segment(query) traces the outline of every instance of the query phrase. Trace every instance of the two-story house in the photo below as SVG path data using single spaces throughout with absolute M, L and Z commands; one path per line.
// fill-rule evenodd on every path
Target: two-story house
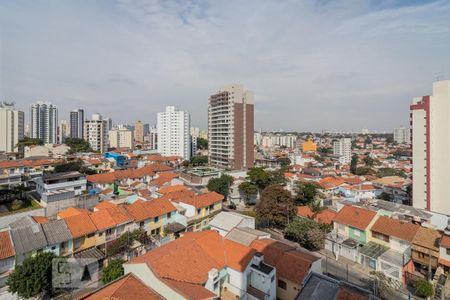
M 67 217 L 63 219 L 65 222 L 70 232 L 72 238 L 69 242 L 68 246 L 70 251 L 74 253 L 86 249 L 96 246 L 96 235 L 97 229 L 91 218 L 90 219 L 89 213 L 81 212 L 82 213 L 72 215 Z
M 61 219 L 57 220 L 52 220 L 48 222 L 41 224 L 42 228 L 47 240 L 47 244 L 48 244 L 44 250 L 53 252 L 57 256 L 65 256 L 70 254 L 71 250 L 69 247 L 69 243 L 72 239 L 69 229 L 66 224 L 64 220 Z
M 407 221 L 381 216 L 377 220 L 373 225 L 371 229 L 371 237 L 370 242 L 360 249 L 360 263 L 373 269 L 382 272 L 387 276 L 400 282 L 404 282 L 404 272 L 413 271 L 413 264 L 411 258 L 411 243 L 415 236 L 420 226 Z
M 15 256 L 15 252 L 11 237 L 9 231 L 0 231 L 0 288 L 4 287 L 9 276 L 14 268 Z
M 36 185 L 36 191 L 40 196 L 40 200 L 43 206 L 46 206 L 50 204 L 54 204 L 66 200 L 71 199 L 82 194 L 86 189 L 86 185 L 87 183 L 85 175 L 78 172 L 63 172 L 65 173 L 46 174 L 41 177 L 35 179 Z
M 378 218 L 377 212 L 349 205 L 345 205 L 337 214 L 334 219 L 334 230 L 327 235 L 325 243 L 325 248 L 333 253 L 337 258 L 341 255 L 356 262 L 358 258 L 358 250 L 371 239 L 371 233 L 370 229 Z
M 429 228 L 424 227 L 420 227 L 417 232 L 411 244 L 412 259 L 414 263 L 416 270 L 425 276 L 429 275 L 428 274 L 431 268 L 433 275 L 438 266 L 440 251 L 440 243 L 442 235 L 439 231 Z

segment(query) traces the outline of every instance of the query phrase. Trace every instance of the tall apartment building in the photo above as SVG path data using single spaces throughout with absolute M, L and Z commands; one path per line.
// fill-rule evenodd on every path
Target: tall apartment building
M 18 142 L 24 138 L 24 113 L 15 109 L 13 103 L 8 103 L 4 102 L 0 104 L 0 151 L 5 152 L 11 152 L 18 151 L 16 146 Z
M 143 143 L 144 141 L 144 123 L 140 120 L 138 120 L 135 124 L 134 137 L 136 142 L 139 143 Z
M 351 149 L 351 139 L 349 138 L 343 138 L 333 141 L 333 154 L 339 157 L 339 160 L 341 164 L 349 164 L 351 161 L 352 152 Z
M 156 127 L 153 127 L 149 129 L 148 142 L 149 140 L 149 150 L 157 150 L 158 138 L 158 132 Z
M 63 144 L 64 142 L 66 137 L 70 136 L 70 129 L 69 125 L 66 120 L 62 120 L 59 122 L 58 129 L 58 142 L 59 144 Z
M 238 84 L 233 84 L 220 89 L 214 94 L 209 97 L 208 104 L 208 139 L 209 161 L 210 165 L 228 169 L 244 169 L 252 167 L 254 163 L 254 95 L 252 91 L 245 90 L 243 86 Z
M 157 114 L 157 132 L 158 138 L 157 149 L 160 154 L 166 156 L 178 156 L 182 157 L 186 160 L 189 160 L 191 156 L 190 122 L 190 116 L 188 112 L 178 110 L 173 106 L 167 106 L 165 112 L 161 112 Z
M 450 84 L 450 80 L 433 82 L 433 92 L 431 96 L 425 96 L 413 99 L 412 105 L 410 107 L 411 112 L 413 167 L 413 205 L 414 207 L 449 215 L 450 213 L 450 154 Z
M 31 118 L 30 122 L 31 126 L 31 138 L 35 138 L 40 139 L 46 144 L 56 144 L 57 142 L 58 111 L 56 105 L 54 105 L 49 102 L 42 102 L 40 101 L 31 105 Z
M 82 139 L 84 136 L 84 110 L 82 109 L 77 109 L 70 112 L 70 137 L 73 138 L 78 138 Z
M 85 120 L 84 125 L 84 139 L 89 142 L 90 146 L 91 146 L 92 150 L 101 152 L 102 153 L 106 152 L 108 148 L 108 140 L 107 121 L 102 119 L 101 115 L 97 113 L 92 115 L 92 120 Z
M 113 128 L 113 129 L 109 131 L 109 143 L 110 147 L 117 148 L 127 148 L 132 149 L 134 148 L 133 133 L 132 131 L 124 127 L 120 127 L 122 128 Z
M 399 128 L 394 129 L 393 134 L 393 140 L 399 144 L 410 144 L 411 142 L 411 132 L 410 128 L 405 128 L 402 126 Z

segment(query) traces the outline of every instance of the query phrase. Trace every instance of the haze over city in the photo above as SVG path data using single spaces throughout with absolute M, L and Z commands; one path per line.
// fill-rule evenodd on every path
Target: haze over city
M 18 108 L 28 113 L 31 101 L 46 100 L 58 105 L 62 120 L 72 108 L 87 107 L 87 115 L 98 111 L 116 121 L 133 124 L 138 118 L 150 123 L 156 123 L 156 113 L 169 104 L 191 112 L 192 125 L 206 128 L 206 109 L 208 96 L 227 83 L 241 83 L 255 93 L 255 129 L 315 131 L 326 129 L 335 131 L 368 129 L 391 132 L 393 128 L 409 124 L 409 105 L 413 96 L 429 94 L 433 80 L 450 78 L 450 61 L 448 54 L 450 43 L 450 5 L 448 1 L 359 1 L 235 1 L 82 1 L 62 2 L 36 1 L 25 3 L 18 1 L 4 1 L 0 3 L 0 99 L 15 102 Z

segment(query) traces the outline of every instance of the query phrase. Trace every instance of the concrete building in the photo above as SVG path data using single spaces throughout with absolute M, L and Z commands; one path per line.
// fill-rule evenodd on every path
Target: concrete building
M 410 144 L 411 142 L 411 132 L 410 128 L 405 128 L 402 126 L 399 128 L 394 129 L 393 134 L 393 140 L 399 144 Z
M 135 124 L 134 137 L 136 142 L 141 144 L 142 143 L 144 142 L 144 123 L 140 120 L 138 120 Z
M 82 109 L 77 109 L 70 112 L 70 137 L 73 138 L 78 138 L 82 139 L 84 136 L 84 110 Z
M 109 141 L 110 147 L 115 148 L 127 148 L 132 149 L 134 148 L 133 133 L 132 131 L 127 129 L 128 128 L 121 127 L 123 128 L 115 128 L 109 131 Z
M 251 168 L 254 163 L 254 93 L 245 89 L 242 85 L 235 84 L 224 87 L 209 97 L 208 104 L 208 112 L 209 162 L 211 165 L 227 169 L 244 169 Z
M 450 175 L 449 171 L 450 165 L 450 117 L 450 80 L 433 82 L 433 92 L 431 96 L 425 96 L 413 99 L 413 103 L 410 107 L 411 111 L 413 166 L 413 207 L 424 209 L 444 214 L 450 214 Z
M 158 138 L 157 149 L 160 154 L 164 156 L 179 156 L 186 160 L 189 160 L 191 156 L 190 122 L 190 116 L 188 112 L 178 110 L 173 106 L 167 106 L 165 112 L 160 112 L 157 116 L 157 130 Z
M 24 113 L 15 109 L 13 103 L 8 103 L 4 102 L 0 104 L 0 151 L 9 152 L 13 152 L 18 150 L 16 146 L 19 141 L 23 139 L 24 135 Z
M 62 120 L 59 122 L 58 129 L 58 142 L 59 144 L 63 144 L 64 142 L 66 137 L 70 136 L 70 128 L 66 120 Z
M 149 150 L 155 150 L 157 149 L 158 137 L 158 132 L 156 127 L 152 127 L 151 129 L 150 127 L 148 139 L 149 141 Z
M 97 113 L 92 115 L 92 120 L 86 120 L 84 124 L 84 140 L 88 141 L 93 151 L 98 151 L 102 153 L 106 152 L 108 147 L 108 140 L 107 121 L 103 120 L 101 115 Z
M 45 102 L 39 101 L 31 105 L 31 138 L 36 138 L 42 140 L 46 144 L 56 144 L 57 142 L 58 111 L 56 105 L 51 104 L 50 102 Z
M 333 143 L 333 154 L 339 157 L 339 160 L 341 164 L 349 164 L 351 161 L 352 152 L 351 149 L 351 139 L 349 138 L 340 138 L 342 139 L 335 140 Z
M 42 205 L 46 206 L 50 203 L 53 203 L 73 198 L 82 194 L 86 189 L 86 185 L 87 183 L 85 175 L 78 172 L 68 172 L 64 173 L 46 174 L 45 175 L 36 179 L 36 191 L 40 196 L 40 200 Z

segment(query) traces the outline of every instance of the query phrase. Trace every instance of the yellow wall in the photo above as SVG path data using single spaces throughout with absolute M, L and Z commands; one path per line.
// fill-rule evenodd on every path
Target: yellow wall
M 89 238 L 86 235 L 85 237 L 81 244 L 82 246 L 82 248 L 88 248 L 92 247 L 96 245 L 96 235 L 94 234 L 93 236 Z
M 303 147 L 302 148 L 303 152 L 313 152 L 317 151 L 317 146 L 312 140 L 308 140 L 303 143 Z

